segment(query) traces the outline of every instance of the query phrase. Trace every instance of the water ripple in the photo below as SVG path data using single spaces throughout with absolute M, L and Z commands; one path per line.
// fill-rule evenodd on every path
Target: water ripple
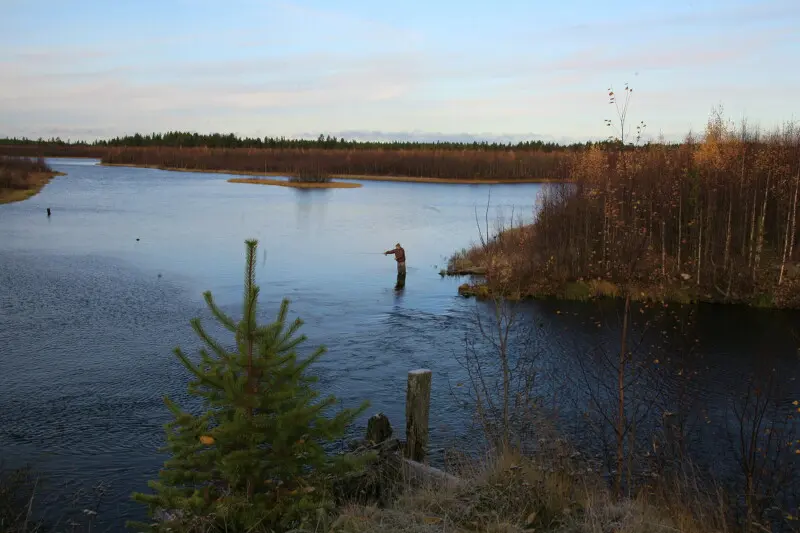
M 334 393 L 348 407 L 369 398 L 371 407 L 350 434 L 361 431 L 368 415 L 383 410 L 402 434 L 407 371 L 421 367 L 432 368 L 431 445 L 435 450 L 469 436 L 469 415 L 450 394 L 450 385 L 465 379 L 455 355 L 463 354 L 466 337 L 476 338 L 475 315 L 483 307 L 455 295 L 459 280 L 439 277 L 434 267 L 448 251 L 474 241 L 474 207 L 485 205 L 487 189 L 372 182 L 357 190 L 310 196 L 288 189 L 231 187 L 221 175 L 100 167 L 72 161 L 56 161 L 55 168 L 69 172 L 68 179 L 56 179 L 32 199 L 0 208 L 0 377 L 0 444 L 3 458 L 13 463 L 32 462 L 64 492 L 106 481 L 113 484 L 102 519 L 117 526 L 125 518 L 142 518 L 142 509 L 129 501 L 132 490 L 144 490 L 164 459 L 156 450 L 162 445 L 168 414 L 162 399 L 166 394 L 188 409 L 197 405 L 186 393 L 187 373 L 171 352 L 177 345 L 194 358 L 199 343 L 188 322 L 198 315 L 214 337 L 224 333 L 211 320 L 200 293 L 209 288 L 223 309 L 236 317 L 240 311 L 243 239 L 257 236 L 267 257 L 259 260 L 258 281 L 262 289 L 260 320 L 271 320 L 282 296 L 292 297 L 291 315 L 303 317 L 309 341 L 303 353 L 322 343 L 329 349 L 314 369 L 322 394 Z M 797 359 L 784 322 L 800 322 L 797 315 L 758 315 L 717 310 L 702 317 L 697 333 L 706 351 L 704 362 L 711 370 L 697 378 L 696 395 L 719 412 L 742 389 L 741 374 L 758 365 L 776 364 L 787 379 L 797 371 Z M 539 365 L 548 372 L 543 391 L 561 390 L 559 380 L 579 375 L 579 360 L 592 363 L 592 350 L 603 341 L 612 349 L 618 334 L 593 326 L 599 311 L 590 304 L 539 302 L 526 306 L 527 322 L 541 326 Z M 538 186 L 492 186 L 492 202 L 530 211 Z M 405 290 L 394 292 L 394 262 L 371 251 L 383 251 L 399 240 L 406 246 L 410 263 Z M 566 406 L 562 429 L 579 440 L 587 436 L 576 409 Z M 674 394 L 676 388 L 667 375 L 688 362 L 673 352 L 659 386 Z M 41 215 L 47 205 L 54 208 L 51 219 Z M 580 386 L 565 391 L 580 398 Z

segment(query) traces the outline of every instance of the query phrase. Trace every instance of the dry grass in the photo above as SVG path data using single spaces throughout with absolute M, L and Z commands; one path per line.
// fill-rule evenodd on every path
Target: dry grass
M 502 294 L 510 299 L 518 299 L 536 295 L 541 292 L 536 285 L 531 284 L 532 274 L 529 270 L 537 263 L 532 259 L 538 259 L 539 254 L 531 245 L 534 239 L 534 226 L 519 226 L 501 229 L 496 236 L 454 254 L 449 258 L 447 272 L 454 273 L 478 273 L 484 276 L 483 280 L 477 281 L 467 285 L 460 293 L 488 297 L 495 294 Z
M 591 280 L 589 283 L 590 292 L 597 297 L 609 297 L 614 298 L 619 296 L 619 287 L 611 282 L 603 280 Z
M 523 249 L 523 246 L 533 239 L 533 226 L 522 226 L 503 229 L 493 238 L 484 243 L 479 243 L 467 249 L 463 249 L 450 257 L 447 268 L 460 269 L 477 267 L 489 268 L 492 260 L 501 257 L 518 256 Z
M 46 495 L 46 488 L 51 485 L 29 467 L 9 469 L 0 461 L 0 533 L 44 533 L 69 532 L 76 533 L 91 532 L 96 522 L 99 509 L 108 490 L 108 485 L 102 482 L 97 484 L 89 491 L 81 489 L 70 495 L 62 494 L 57 503 L 53 499 L 54 494 Z
M 455 275 L 478 274 L 485 274 L 485 268 L 483 259 L 475 248 L 468 250 L 464 249 L 449 258 L 446 270 L 442 270 L 441 274 Z
M 40 525 L 31 519 L 31 504 L 34 500 L 38 479 L 28 469 L 8 470 L 0 468 L 0 531 L 7 533 L 26 533 L 36 530 Z
M 463 487 L 446 490 L 434 487 L 409 490 L 387 509 L 354 505 L 344 508 L 331 530 L 340 533 L 357 533 L 496 532 L 513 533 L 529 531 L 560 533 L 709 533 L 726 531 L 723 513 L 710 501 L 695 494 L 673 489 L 650 492 L 649 496 L 616 502 L 610 496 L 603 481 L 588 467 L 565 453 L 553 455 L 552 450 L 537 459 L 525 458 L 510 452 L 462 471 L 460 476 L 468 482 Z
M 357 188 L 363 186 L 358 183 L 334 182 L 321 182 L 277 180 L 265 179 L 256 179 L 232 178 L 226 181 L 233 183 L 243 183 L 265 185 L 270 185 L 295 188 L 310 189 L 350 188 Z

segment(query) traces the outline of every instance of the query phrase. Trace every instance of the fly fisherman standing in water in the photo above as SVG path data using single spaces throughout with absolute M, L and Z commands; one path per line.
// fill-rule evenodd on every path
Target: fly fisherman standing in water
M 398 275 L 405 275 L 406 271 L 405 259 L 405 251 L 398 242 L 394 249 L 384 252 L 384 255 L 394 254 L 397 264 L 397 269 Z
M 394 254 L 397 265 L 397 284 L 396 288 L 401 289 L 404 285 L 406 270 L 406 263 L 405 250 L 401 247 L 400 243 L 397 243 L 394 249 L 384 252 L 384 255 Z

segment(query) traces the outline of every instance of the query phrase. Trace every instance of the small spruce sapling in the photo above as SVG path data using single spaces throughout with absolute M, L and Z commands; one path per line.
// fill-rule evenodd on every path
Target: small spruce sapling
M 284 299 L 274 323 L 259 326 L 256 321 L 256 306 L 259 289 L 255 282 L 257 240 L 247 240 L 243 317 L 237 323 L 217 306 L 207 290 L 204 299 L 215 319 L 235 336 L 235 350 L 231 351 L 208 335 L 197 317 L 190 323 L 205 345 L 200 351 L 200 363 L 194 363 L 177 347 L 174 352 L 195 378 L 188 384 L 189 393 L 202 399 L 203 412 L 197 415 L 186 412 L 167 397 L 165 402 L 175 418 L 166 425 L 167 444 L 164 450 L 171 455 L 160 472 L 159 480 L 148 483 L 154 494 L 134 493 L 133 499 L 147 505 L 151 516 L 158 517 L 152 524 L 129 523 L 138 530 L 163 531 L 284 531 L 314 524 L 320 515 L 329 511 L 332 504 L 332 484 L 335 478 L 359 467 L 361 461 L 351 456 L 325 454 L 324 443 L 342 437 L 346 428 L 367 406 L 366 402 L 357 409 L 343 409 L 330 418 L 323 413 L 337 401 L 332 395 L 321 400 L 313 385 L 317 379 L 306 374 L 306 369 L 326 351 L 321 346 L 304 360 L 298 360 L 296 349 L 307 337 L 296 333 L 303 323 L 299 318 L 287 325 L 288 301 Z

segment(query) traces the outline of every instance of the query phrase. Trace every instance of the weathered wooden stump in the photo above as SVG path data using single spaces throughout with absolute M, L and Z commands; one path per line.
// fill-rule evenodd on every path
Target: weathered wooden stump
M 414 461 L 422 463 L 426 457 L 429 433 L 429 417 L 432 374 L 431 370 L 425 369 L 409 371 L 408 378 L 406 408 L 406 444 L 405 453 L 406 457 Z
M 406 441 L 405 446 L 396 438 L 392 438 L 392 429 L 389 419 L 382 413 L 374 414 L 368 421 L 365 438 L 350 442 L 351 451 L 357 455 L 367 453 L 374 454 L 374 461 L 369 462 L 363 471 L 351 473 L 335 481 L 334 496 L 338 504 L 358 502 L 363 504 L 385 506 L 390 505 L 396 497 L 410 486 L 422 486 L 439 490 L 462 486 L 465 482 L 457 477 L 423 463 L 427 454 L 429 417 L 432 371 L 425 369 L 409 371 L 406 405 Z
M 388 417 L 382 413 L 377 413 L 371 417 L 368 421 L 366 433 L 366 440 L 373 444 L 379 444 L 389 439 L 392 435 L 392 428 Z

